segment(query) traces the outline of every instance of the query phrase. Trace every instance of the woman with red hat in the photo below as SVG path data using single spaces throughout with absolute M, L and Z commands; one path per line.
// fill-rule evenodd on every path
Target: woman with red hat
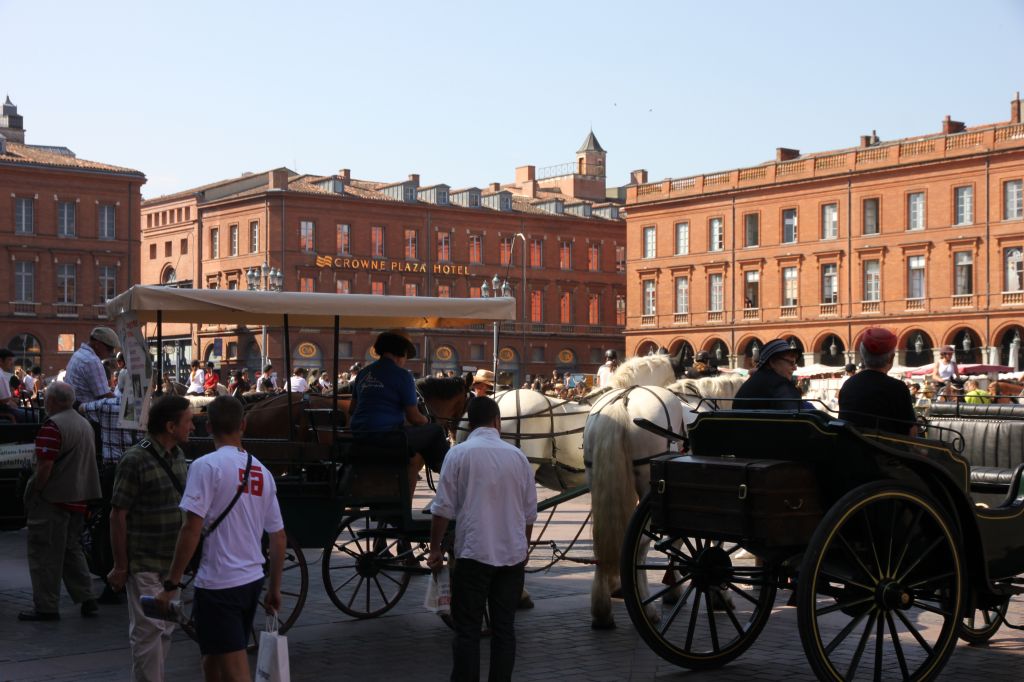
M 869 328 L 862 333 L 857 345 L 864 369 L 848 379 L 843 385 L 838 396 L 839 417 L 861 428 L 886 431 L 903 435 L 913 435 L 917 433 L 916 416 L 913 409 L 908 388 L 902 381 L 888 376 L 894 361 L 897 338 L 891 331 L 881 328 Z

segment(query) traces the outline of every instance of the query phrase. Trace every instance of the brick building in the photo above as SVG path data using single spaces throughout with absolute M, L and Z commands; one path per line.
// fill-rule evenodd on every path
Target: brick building
M 775 160 L 751 167 L 651 183 L 640 170 L 628 190 L 627 352 L 642 354 L 659 345 L 692 353 L 706 348 L 723 363 L 749 368 L 763 343 L 783 337 L 803 353 L 803 361 L 837 365 L 853 360 L 853 345 L 860 330 L 877 323 L 893 329 L 899 336 L 898 362 L 912 367 L 930 362 L 941 345 L 954 344 L 959 360 L 1021 365 L 1024 306 L 1024 199 L 1024 122 L 1019 95 L 1012 101 L 1010 121 L 970 127 L 946 117 L 940 133 L 882 142 L 875 134 L 863 136 L 858 147 L 810 154 L 779 148 Z
M 0 115 L 0 246 L 3 251 L 0 281 L 0 343 L 17 353 L 17 364 L 27 368 L 39 364 L 49 376 L 64 368 L 72 352 L 87 339 L 90 328 L 107 320 L 103 301 L 139 280 L 139 216 L 144 175 L 136 170 L 80 159 L 67 147 L 26 144 L 24 120 L 8 97 Z
M 616 203 L 606 200 L 604 151 L 591 132 L 573 163 L 539 171 L 530 165 L 516 169 L 515 182 L 459 189 L 440 184 L 422 187 L 418 174 L 393 183 L 358 180 L 346 169 L 329 176 L 300 174 L 285 168 L 234 178 L 145 201 L 142 208 L 142 282 L 209 288 L 249 288 L 248 273 L 254 268 L 281 272 L 284 290 L 392 295 L 471 297 L 482 295 L 494 276 L 509 284 L 520 305 L 520 320 L 503 326 L 499 342 L 500 367 L 519 382 L 525 374 L 562 370 L 595 371 L 608 347 L 621 349 L 625 306 L 625 226 Z M 263 353 L 263 329 L 165 327 L 165 355 L 170 366 L 186 364 L 193 357 L 219 360 L 227 367 L 259 367 Z M 461 333 L 418 332 L 412 336 L 422 352 L 409 368 L 420 372 L 490 366 L 494 349 L 489 326 Z M 330 331 L 299 329 L 291 331 L 292 362 L 305 367 L 328 367 L 333 357 Z M 343 367 L 370 359 L 371 333 L 344 333 L 339 344 Z M 278 367 L 284 366 L 281 329 L 270 327 L 265 351 Z M 523 258 L 527 296 L 523 299 Z

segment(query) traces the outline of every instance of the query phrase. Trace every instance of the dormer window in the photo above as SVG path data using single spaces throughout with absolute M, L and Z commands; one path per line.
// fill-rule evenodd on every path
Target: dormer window
M 437 205 L 448 205 L 448 191 L 440 189 L 437 192 Z
M 480 203 L 480 196 L 478 193 L 474 193 L 470 192 L 468 197 L 469 201 L 469 207 L 479 207 Z
M 501 210 L 511 210 L 511 198 L 507 196 L 502 196 L 500 202 Z
M 416 188 L 410 185 L 406 185 L 404 191 L 404 200 L 408 203 L 412 203 L 416 201 Z

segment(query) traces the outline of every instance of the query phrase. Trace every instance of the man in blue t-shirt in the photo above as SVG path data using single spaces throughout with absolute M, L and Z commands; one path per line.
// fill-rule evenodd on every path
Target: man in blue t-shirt
M 442 426 L 430 422 L 417 408 L 417 395 L 413 377 L 404 367 L 407 359 L 415 357 L 416 348 L 408 338 L 397 332 L 382 332 L 374 343 L 374 349 L 380 359 L 360 371 L 354 380 L 350 410 L 352 430 L 357 434 L 392 431 L 404 428 L 410 456 L 409 475 L 410 487 L 414 492 L 419 470 L 427 463 L 434 472 L 439 472 L 443 459 L 450 446 Z

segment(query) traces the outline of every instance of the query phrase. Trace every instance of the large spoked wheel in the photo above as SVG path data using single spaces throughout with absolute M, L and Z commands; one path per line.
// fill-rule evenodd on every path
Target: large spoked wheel
M 867 484 L 848 493 L 829 510 L 810 541 L 798 577 L 798 622 L 802 643 L 811 667 L 821 680 L 881 679 L 930 680 L 938 676 L 954 647 L 963 609 L 964 562 L 959 549 L 958 534 L 946 511 L 925 494 L 890 482 Z
M 693 669 L 707 669 L 719 667 L 738 657 L 755 641 L 770 615 L 777 589 L 776 577 L 772 569 L 756 565 L 756 558 L 734 543 L 687 537 L 652 527 L 648 494 L 640 503 L 628 527 L 621 560 L 622 592 L 629 615 L 639 633 L 655 653 L 674 664 Z
M 968 643 L 977 646 L 986 644 L 998 631 L 1005 619 L 1009 603 L 1009 596 L 994 606 L 984 607 L 969 604 L 965 610 L 964 616 L 958 631 L 959 638 Z
M 309 585 L 308 567 L 302 549 L 288 535 L 283 564 L 281 590 L 281 606 L 278 612 L 279 632 L 283 634 L 295 623 L 305 603 Z M 191 639 L 196 640 L 196 633 L 191 617 L 194 595 L 192 583 L 194 575 L 187 574 L 184 581 L 188 586 L 181 593 L 183 613 L 189 614 L 189 618 L 181 627 Z M 259 633 L 264 629 L 266 613 L 267 582 L 265 581 L 254 620 L 250 641 L 250 647 L 258 644 Z M 269 567 L 269 538 L 265 534 L 262 541 L 262 548 L 265 560 L 264 571 L 265 576 Z
M 326 545 L 322 560 L 322 574 L 325 588 L 330 599 L 341 611 L 353 617 L 363 619 L 379 616 L 394 607 L 405 592 L 410 582 L 409 566 L 416 561 L 409 542 L 402 538 L 395 537 L 394 525 L 363 515 L 345 517 L 341 522 L 336 539 Z

